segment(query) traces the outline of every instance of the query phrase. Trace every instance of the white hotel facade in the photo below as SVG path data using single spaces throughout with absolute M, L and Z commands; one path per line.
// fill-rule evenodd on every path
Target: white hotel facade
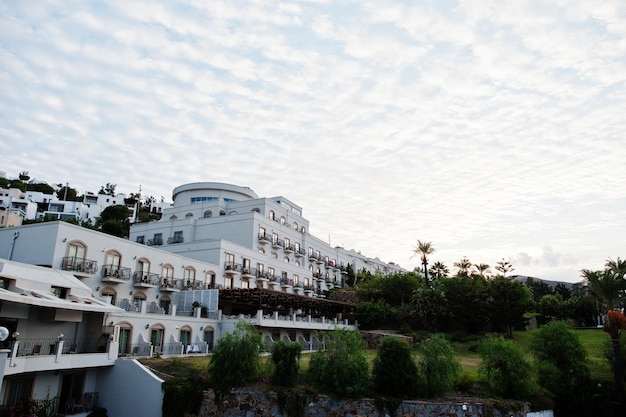
M 45 386 L 51 396 L 63 397 L 58 407 L 67 414 L 86 415 L 88 407 L 79 403 L 96 396 L 112 417 L 124 415 L 122 410 L 136 399 L 137 385 L 149 396 L 160 396 L 160 381 L 131 359 L 143 356 L 164 355 L 207 354 L 225 331 L 231 331 L 239 320 L 246 320 L 260 331 L 265 342 L 282 339 L 302 342 L 305 349 L 316 349 L 316 332 L 338 328 L 356 328 L 350 304 L 326 298 L 332 288 L 344 286 L 348 268 L 386 274 L 403 271 L 399 266 L 330 245 L 309 233 L 309 222 L 303 217 L 301 208 L 283 197 L 259 198 L 250 188 L 218 183 L 191 183 L 174 189 L 172 206 L 164 209 L 161 221 L 132 225 L 129 239 L 123 239 L 61 221 L 47 222 L 0 229 L 0 326 L 6 327 L 11 335 L 3 344 L 9 349 L 0 354 L 1 377 L 0 400 L 6 406 L 23 388 L 41 400 Z M 79 312 L 83 309 L 90 319 L 79 323 Z M 157 406 L 145 404 L 154 408 L 149 415 L 158 415 Z M 72 381 L 72 389 L 62 388 Z

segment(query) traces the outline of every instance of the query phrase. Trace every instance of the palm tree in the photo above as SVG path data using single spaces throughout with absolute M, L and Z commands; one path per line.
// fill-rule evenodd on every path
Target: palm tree
M 424 275 L 426 284 L 428 285 L 428 272 L 427 268 L 428 262 L 428 255 L 432 254 L 435 250 L 433 247 L 431 242 L 429 242 L 418 240 L 416 246 L 413 251 L 414 255 L 420 255 L 420 256 L 424 271 Z
M 624 267 L 626 264 L 618 258 L 617 261 L 608 260 L 605 266 L 605 270 L 601 271 L 593 271 L 585 269 L 581 271 L 582 277 L 587 281 L 589 293 L 605 306 L 607 313 L 605 317 L 605 329 L 610 335 L 612 343 L 612 350 L 615 386 L 619 391 L 620 396 L 623 396 L 623 385 L 624 373 L 622 359 L 620 352 L 619 337 L 619 330 L 622 316 L 617 308 L 626 289 L 626 282 L 624 278 Z
M 478 274 L 484 276 L 485 276 L 486 273 L 490 272 L 490 267 L 489 265 L 484 263 L 479 263 L 481 264 L 474 264 L 473 266 Z
M 469 269 L 471 268 L 472 264 L 466 256 L 465 256 L 459 261 L 454 263 L 454 268 L 455 266 L 458 270 L 457 275 L 463 275 L 467 276 L 468 274 Z
M 449 269 L 447 267 L 444 263 L 440 261 L 436 261 L 431 267 L 429 271 L 430 273 L 433 277 L 438 279 L 447 277 L 449 273 Z

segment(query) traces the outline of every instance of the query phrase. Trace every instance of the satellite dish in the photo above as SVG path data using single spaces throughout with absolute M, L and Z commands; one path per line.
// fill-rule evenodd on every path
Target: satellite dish
M 0 341 L 4 341 L 8 338 L 9 334 L 9 330 L 6 327 L 0 326 Z

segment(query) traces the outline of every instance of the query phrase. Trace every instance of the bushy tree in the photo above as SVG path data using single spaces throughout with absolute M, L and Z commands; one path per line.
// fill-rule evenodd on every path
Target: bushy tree
M 554 397 L 556 415 L 580 415 L 584 405 L 589 403 L 588 398 L 590 379 L 590 372 L 588 364 L 588 354 L 578 337 L 566 323 L 559 321 L 552 321 L 539 329 L 531 341 L 530 348 L 534 356 L 537 367 L 538 384 L 545 388 Z
M 261 367 L 259 360 L 262 344 L 261 336 L 250 325 L 243 321 L 239 321 L 234 331 L 223 335 L 213 352 L 208 367 L 211 383 L 217 393 L 223 394 L 232 388 L 246 385 L 256 379 L 260 374 Z
M 524 315 L 530 308 L 532 296 L 528 288 L 518 281 L 510 279 L 504 276 L 498 276 L 488 282 L 488 295 L 489 293 L 488 305 L 490 316 L 490 322 L 495 330 L 504 332 L 507 338 L 512 338 L 513 329 L 518 328 L 523 326 L 525 322 Z M 506 265 L 501 268 L 506 269 Z
M 390 336 L 383 339 L 378 349 L 373 363 L 372 378 L 374 392 L 378 395 L 386 397 L 409 398 L 415 398 L 418 394 L 418 381 L 419 375 L 417 366 L 412 356 L 410 346 L 404 341 L 394 336 Z
M 439 281 L 434 281 L 430 288 L 421 288 L 416 290 L 413 294 L 412 300 L 416 308 L 416 312 L 424 329 L 432 332 L 440 330 L 442 324 L 443 324 L 448 313 L 447 305 L 448 305 L 445 294 L 440 288 Z
M 329 395 L 341 398 L 359 398 L 367 393 L 370 386 L 369 365 L 364 354 L 365 342 L 358 331 L 352 331 L 345 329 L 337 329 L 324 335 L 325 346 L 311 355 L 309 366 L 309 376 L 312 383 L 315 388 Z
M 375 301 L 368 301 L 357 304 L 355 308 L 355 314 L 362 328 L 367 329 L 372 329 L 377 328 L 384 324 L 388 323 L 393 316 L 394 315 L 393 310 L 390 305 L 383 300 L 379 300 Z
M 522 400 L 526 400 L 532 395 L 535 390 L 532 375 L 532 367 L 524 357 L 523 353 L 512 340 L 506 340 L 502 337 L 487 337 L 481 344 L 478 351 L 481 361 L 479 368 L 479 374 L 484 380 L 492 392 L 502 397 Z
M 420 388 L 421 394 L 427 397 L 433 397 L 441 395 L 452 390 L 462 369 L 459 361 L 449 341 L 442 335 L 438 334 L 432 336 L 421 343 L 418 348 L 421 358 L 418 363 L 421 387 Z
M 297 381 L 299 366 L 299 362 L 302 349 L 302 344 L 295 342 L 286 342 L 282 340 L 278 340 L 272 345 L 271 354 L 271 360 L 273 365 L 272 382 L 275 385 L 290 387 L 295 386 Z

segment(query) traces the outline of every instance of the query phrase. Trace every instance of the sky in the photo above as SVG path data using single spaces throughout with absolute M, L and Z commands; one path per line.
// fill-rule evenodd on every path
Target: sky
M 515 274 L 572 282 L 580 281 L 580 269 L 602 269 L 605 261 L 626 255 L 626 2 L 574 0 L 533 1 L 513 0 L 352 1 L 190 0 L 163 1 L 7 0 L 0 2 L 0 170 L 13 177 L 26 170 L 33 177 L 52 184 L 67 183 L 80 192 L 96 192 L 106 183 L 117 184 L 116 191 L 170 199 L 175 186 L 197 181 L 220 182 L 250 187 L 261 197 L 283 196 L 302 207 L 311 233 L 331 243 L 413 270 L 421 262 L 413 253 L 418 239 L 432 243 L 430 262 L 442 261 L 450 268 L 463 257 L 493 266 L 503 259 L 512 263 Z

